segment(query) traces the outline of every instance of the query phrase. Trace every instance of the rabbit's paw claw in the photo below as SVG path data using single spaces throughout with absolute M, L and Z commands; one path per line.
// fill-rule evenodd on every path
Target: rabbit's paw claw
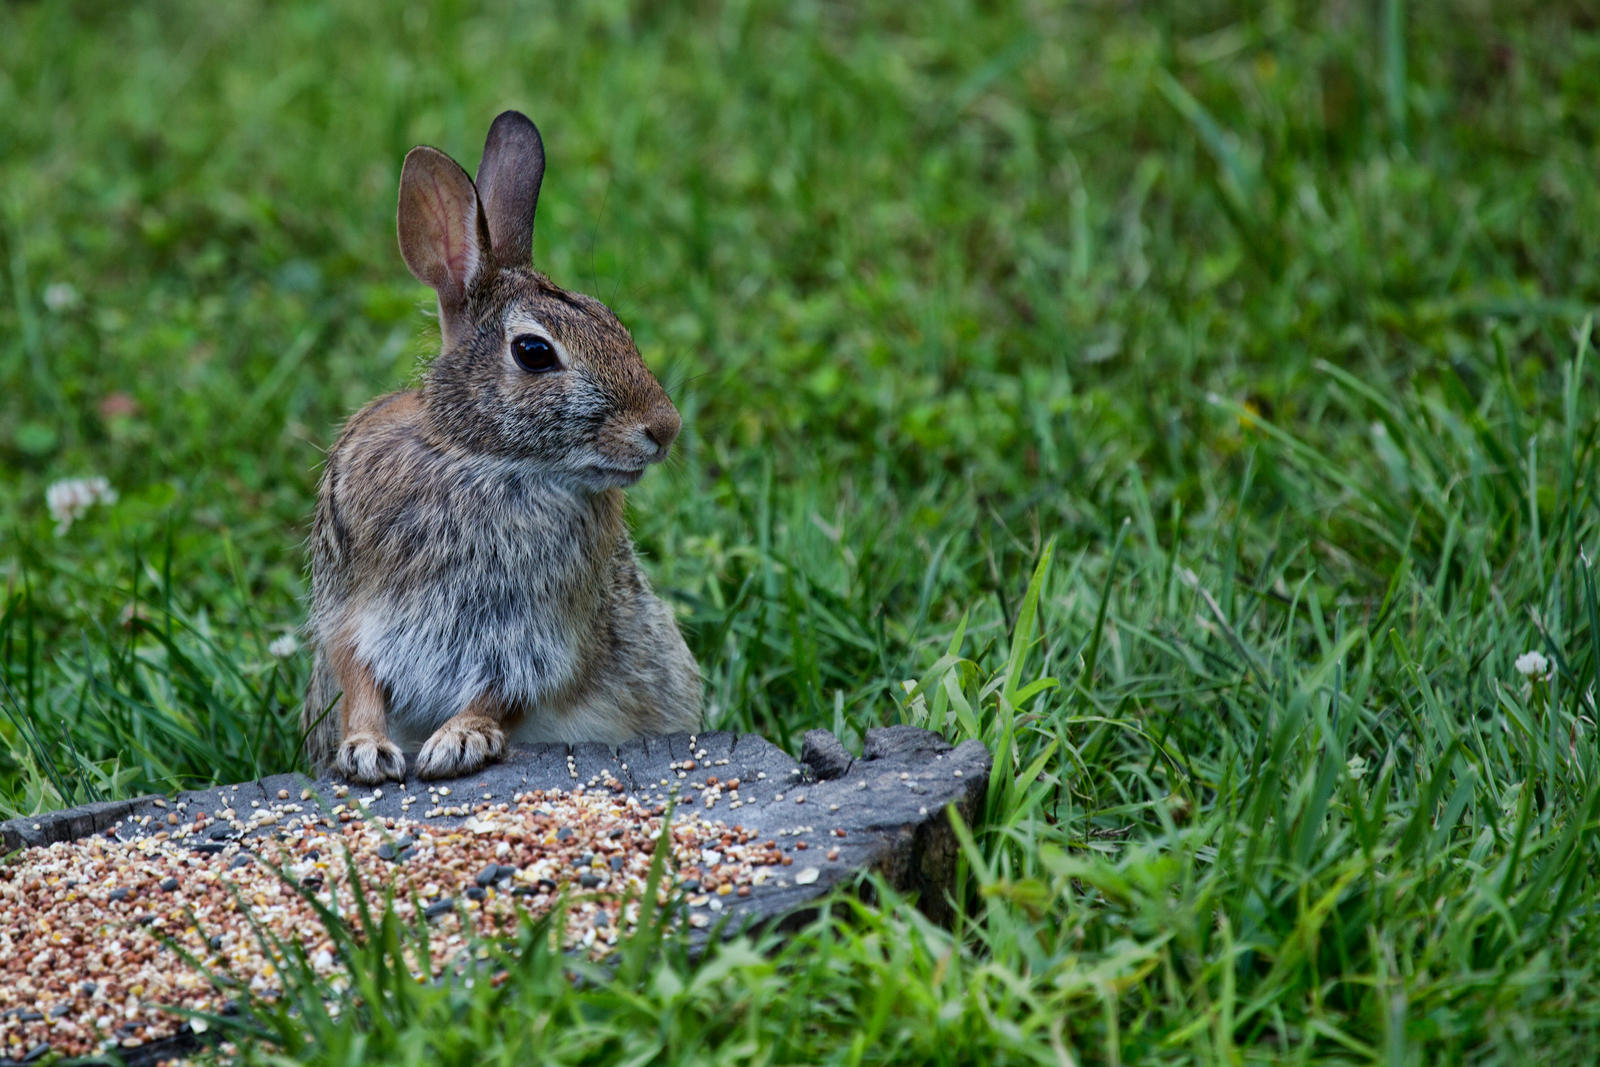
M 456 777 L 472 773 L 501 756 L 505 750 L 505 736 L 499 725 L 487 717 L 474 716 L 445 723 L 424 744 L 417 757 L 417 773 L 421 778 L 432 779 Z
M 335 766 L 339 774 L 359 784 L 375 785 L 387 780 L 403 781 L 406 775 L 406 761 L 400 749 L 388 739 L 374 734 L 357 734 L 346 738 L 341 744 L 337 754 Z

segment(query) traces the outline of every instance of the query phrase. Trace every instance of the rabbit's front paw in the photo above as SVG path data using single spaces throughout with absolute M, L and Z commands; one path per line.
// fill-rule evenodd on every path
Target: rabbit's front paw
M 446 722 L 424 744 L 417 757 L 417 774 L 424 779 L 448 778 L 470 774 L 503 754 L 505 749 L 505 734 L 493 719 L 480 715 L 460 715 Z
M 339 774 L 359 784 L 375 785 L 387 780 L 403 781 L 406 775 L 406 761 L 400 749 L 386 737 L 371 733 L 360 733 L 346 737 L 339 747 L 335 764 Z

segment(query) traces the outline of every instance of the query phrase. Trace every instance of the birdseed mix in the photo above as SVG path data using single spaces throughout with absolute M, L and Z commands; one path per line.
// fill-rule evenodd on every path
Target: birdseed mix
M 524 915 L 542 915 L 567 893 L 566 946 L 599 956 L 635 923 L 665 811 L 623 793 L 579 787 L 571 792 L 535 790 L 515 795 L 510 802 L 458 805 L 466 820 L 448 828 L 407 817 L 369 818 L 358 803 L 323 810 L 287 797 L 249 812 L 170 809 L 123 826 L 102 835 L 25 851 L 0 860 L 0 1059 L 28 1061 L 53 1053 L 77 1056 L 118 1046 L 132 1047 L 175 1034 L 189 1024 L 163 1006 L 218 1013 L 236 993 L 215 988 L 175 947 L 257 994 L 271 994 L 279 961 L 251 928 L 251 917 L 274 935 L 303 944 L 314 969 L 337 990 L 345 984 L 333 944 L 302 889 L 343 915 L 355 916 L 350 865 L 374 901 L 392 886 L 397 917 L 429 920 L 432 969 L 440 975 L 478 934 L 512 933 Z M 815 870 L 789 871 L 795 858 L 742 828 L 712 821 L 686 808 L 672 814 L 671 853 L 660 897 L 683 896 L 691 926 L 707 926 L 730 898 L 748 896 L 753 886 L 814 880 Z

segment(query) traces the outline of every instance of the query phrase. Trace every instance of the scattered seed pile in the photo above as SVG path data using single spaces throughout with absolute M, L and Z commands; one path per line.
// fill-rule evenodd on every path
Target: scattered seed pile
M 54 1052 L 74 1057 L 117 1046 L 132 1047 L 177 1033 L 187 1021 L 161 1010 L 163 1004 L 216 1013 L 232 996 L 183 960 L 175 945 L 257 994 L 273 990 L 277 962 L 251 928 L 250 917 L 276 935 L 303 943 L 315 969 L 337 988 L 342 984 L 332 944 L 303 889 L 342 914 L 354 916 L 351 865 L 372 900 L 392 886 L 395 911 L 402 920 L 429 919 L 433 969 L 441 973 L 474 934 L 514 930 L 523 914 L 543 914 L 567 892 L 566 945 L 602 955 L 636 919 L 665 810 L 607 788 L 517 793 L 510 803 L 458 805 L 446 813 L 468 817 L 449 829 L 410 818 L 367 818 L 359 804 L 323 810 L 291 802 L 262 807 L 242 821 L 234 811 L 173 810 L 140 819 L 132 842 L 108 834 L 29 850 L 0 865 L 0 1059 L 29 1060 Z M 704 927 L 729 896 L 745 896 L 762 883 L 788 884 L 794 859 L 773 841 L 755 842 L 750 832 L 683 809 L 671 818 L 671 852 L 661 893 L 686 897 L 690 924 Z M 816 878 L 815 867 L 791 875 L 797 885 Z

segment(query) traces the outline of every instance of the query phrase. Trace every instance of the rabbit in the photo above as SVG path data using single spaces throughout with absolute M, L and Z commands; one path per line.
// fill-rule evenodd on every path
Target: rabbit
M 509 742 L 605 742 L 698 729 L 702 712 L 702 677 L 671 612 L 642 574 L 624 518 L 623 489 L 667 457 L 682 419 L 612 310 L 594 298 L 560 288 L 530 265 L 533 221 L 545 163 L 541 136 L 525 115 L 507 110 L 490 127 L 476 183 L 446 153 L 421 145 L 405 156 L 399 187 L 398 238 L 409 271 L 436 291 L 443 349 L 427 366 L 418 388 L 378 397 L 348 421 L 325 460 L 310 541 L 312 587 L 309 632 L 316 656 L 301 720 L 313 767 L 366 785 L 405 778 L 410 751 L 420 778 L 466 775 L 503 756 Z

